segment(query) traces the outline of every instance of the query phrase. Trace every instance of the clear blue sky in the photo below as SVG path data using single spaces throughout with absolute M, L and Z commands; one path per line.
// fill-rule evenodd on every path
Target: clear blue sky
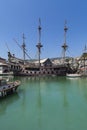
M 63 44 L 64 40 L 64 30 L 63 32 L 64 25 L 64 21 L 67 20 L 68 31 L 67 34 L 67 43 L 69 47 L 68 50 L 67 55 L 70 56 L 80 56 L 84 48 L 85 44 L 87 44 L 87 0 L 0 0 L 0 57 L 7 58 L 7 54 L 8 50 L 5 44 L 6 42 L 11 52 L 15 54 L 17 57 L 22 58 L 22 52 L 15 42 L 13 41 L 14 37 L 20 44 L 21 46 L 22 42 L 22 33 L 24 33 L 26 37 L 26 44 L 28 52 L 28 53 L 32 58 L 36 58 L 37 56 L 37 50 L 36 45 L 38 42 L 38 29 L 37 31 L 38 25 L 38 21 L 39 17 L 41 18 L 42 30 L 42 36 L 41 41 L 43 45 L 42 53 L 41 54 L 41 58 L 61 57 L 60 56 L 62 55 L 62 51 L 61 46 Z

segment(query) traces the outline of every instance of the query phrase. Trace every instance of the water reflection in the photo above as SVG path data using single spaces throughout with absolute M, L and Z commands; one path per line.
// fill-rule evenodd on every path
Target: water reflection
M 67 97 L 68 99 L 67 94 L 67 86 L 70 85 L 66 82 L 66 78 L 64 77 L 55 77 L 47 76 L 49 77 L 45 76 L 41 77 L 37 76 L 39 77 L 24 77 L 20 78 L 20 79 L 22 83 L 23 88 L 27 86 L 28 85 L 32 86 L 31 85 L 31 83 L 33 88 L 33 84 L 36 85 L 37 83 L 38 89 L 38 106 L 41 107 L 41 88 L 43 92 L 43 89 L 48 89 L 50 92 L 51 89 L 55 89 L 52 87 L 55 87 L 55 86 L 52 86 L 51 83 L 51 81 L 53 85 L 55 82 L 56 86 L 56 89 L 56 90 L 61 92 L 61 96 L 63 97 L 63 103 L 64 107 L 67 107 L 69 105 L 68 102 Z M 23 100 L 25 100 L 26 93 L 26 89 L 23 89 Z
M 38 107 L 38 124 L 40 129 L 41 129 L 41 125 L 42 121 L 41 123 L 42 116 L 41 118 L 42 114 L 41 116 L 42 112 L 41 114 L 42 105 L 41 92 L 41 82 L 39 77 L 38 79 L 38 97 L 37 101 Z
M 75 91 L 77 90 L 78 94 L 84 98 L 85 98 L 87 102 L 87 77 L 82 77 L 84 78 L 69 78 L 68 77 L 67 82 L 70 84 L 71 88 L 72 86 Z
M 10 98 L 5 100 L 1 102 L 0 107 L 0 115 L 2 114 L 6 115 L 5 114 L 7 110 L 10 111 L 8 108 L 8 106 L 13 106 L 15 109 L 15 105 L 20 105 L 19 106 L 19 108 L 17 110 L 18 113 L 14 113 L 19 115 L 15 116 L 16 119 L 20 119 L 18 123 L 17 121 L 15 124 L 18 128 L 21 128 L 21 130 L 25 127 L 25 129 L 29 129 L 36 130 L 34 129 L 43 130 L 54 130 L 52 129 L 58 130 L 56 129 L 65 130 L 69 130 L 70 128 L 73 130 L 77 130 L 79 127 L 80 125 L 81 129 L 83 125 L 82 122 L 85 121 L 86 121 L 87 114 L 86 110 L 87 106 L 87 87 L 86 82 L 87 84 L 87 79 L 68 79 L 65 77 L 15 77 L 14 80 L 19 80 L 21 81 L 21 85 L 18 90 L 18 98 L 17 96 L 13 96 L 15 97 L 10 99 Z M 13 116 L 13 121 L 15 120 Z M 79 122 L 76 124 L 77 120 Z M 9 111 L 9 114 L 8 115 L 11 113 Z M 10 118 L 12 118 L 11 115 Z M 80 124 L 81 121 L 81 126 Z
M 61 103 L 63 103 L 63 107 L 65 110 L 65 114 L 64 118 L 65 122 L 68 122 L 68 109 L 69 105 L 67 91 L 67 85 L 68 85 L 66 81 L 65 76 L 64 78 L 62 77 L 63 78 L 59 77 L 34 77 L 30 78 L 30 77 L 23 80 L 26 82 L 30 81 L 29 82 L 29 83 L 32 82 L 33 84 L 33 81 L 36 85 L 36 88 L 38 85 L 38 95 L 37 99 L 38 115 L 38 125 L 40 130 L 43 126 L 43 117 L 44 117 L 45 119 L 47 115 L 49 115 L 49 114 L 46 115 L 43 116 L 43 113 L 45 110 L 42 109 L 45 108 L 43 109 L 48 109 L 47 111 L 49 111 L 49 112 L 48 113 L 52 110 L 52 108 L 50 108 L 50 110 L 49 109 L 50 105 L 51 104 L 53 103 L 54 105 L 55 105 L 57 106 L 53 106 L 53 108 L 54 110 L 52 111 L 56 110 L 54 111 L 57 112 L 57 109 L 59 105 L 59 103 L 54 100 L 60 100 L 58 99 L 57 99 L 59 95 L 58 95 L 60 92 L 61 96 Z M 49 104 L 45 104 L 47 103 L 46 99 L 47 97 L 48 103 Z M 56 102 L 56 104 L 54 104 L 53 102 Z M 54 94 L 52 94 L 53 92 L 54 90 Z M 48 108 L 46 108 L 47 106 Z M 51 100 L 52 98 L 52 101 Z M 51 113 L 52 114 L 51 112 L 50 115 Z
M 19 96 L 18 93 L 14 93 L 13 95 L 9 95 L 8 97 L 0 99 L 0 116 L 6 114 L 7 108 L 11 105 L 18 101 L 19 100 Z
M 10 75 L 11 76 L 0 76 L 0 79 L 4 79 L 3 78 L 7 80 L 5 81 L 13 81 L 14 80 L 14 76 Z

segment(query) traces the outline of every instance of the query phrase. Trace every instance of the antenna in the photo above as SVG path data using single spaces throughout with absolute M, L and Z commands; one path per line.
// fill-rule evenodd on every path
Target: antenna
M 39 17 L 39 24 L 38 28 L 39 36 L 39 41 L 37 45 L 36 46 L 38 49 L 38 54 L 39 66 L 40 68 L 40 60 L 41 48 L 44 46 L 42 45 L 41 44 L 41 28 L 42 30 L 41 25 L 41 21 Z

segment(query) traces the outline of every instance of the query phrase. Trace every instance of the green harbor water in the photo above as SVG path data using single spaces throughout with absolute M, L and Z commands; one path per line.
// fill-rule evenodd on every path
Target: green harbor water
M 27 77 L 16 77 L 12 80 L 20 80 L 21 84 L 17 91 L 17 93 L 13 94 L 2 100 L 0 100 L 0 130 L 87 130 L 87 78 L 79 78 L 71 79 L 64 77 L 31 77 L 33 78 Z

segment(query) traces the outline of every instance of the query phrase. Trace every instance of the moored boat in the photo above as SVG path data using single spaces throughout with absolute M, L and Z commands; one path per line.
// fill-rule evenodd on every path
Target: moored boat
M 20 84 L 20 81 L 19 80 L 12 82 L 7 82 L 6 79 L 0 79 L 0 98 L 5 97 L 8 95 L 12 94 L 12 93 L 16 92 L 17 89 Z
M 82 75 L 83 74 L 75 73 L 73 74 L 66 74 L 67 77 L 74 78 L 81 77 Z

